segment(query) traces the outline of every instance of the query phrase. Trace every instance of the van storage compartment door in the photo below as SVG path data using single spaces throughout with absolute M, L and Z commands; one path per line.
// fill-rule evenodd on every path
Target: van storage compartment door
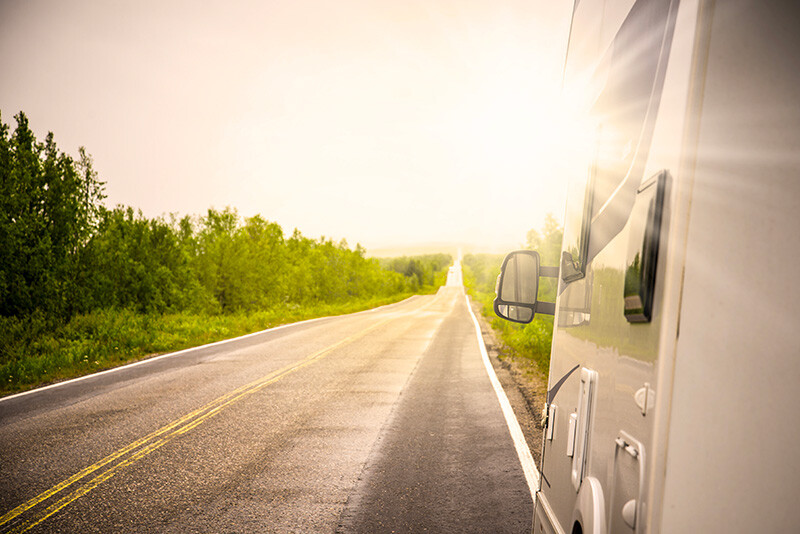
M 612 482 L 609 521 L 609 533 L 622 533 L 626 534 L 638 532 L 638 528 L 642 515 L 641 489 L 643 485 L 644 449 L 640 442 L 633 438 L 624 431 L 620 431 L 615 443 L 614 470 Z

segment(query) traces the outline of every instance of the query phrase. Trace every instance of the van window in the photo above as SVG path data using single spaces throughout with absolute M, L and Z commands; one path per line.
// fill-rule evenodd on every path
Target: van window
M 633 6 L 601 62 L 608 65 L 607 81 L 591 112 L 599 125 L 595 183 L 594 188 L 592 216 L 596 216 L 620 184 L 633 169 L 635 160 L 646 159 L 650 138 L 644 135 L 652 96 L 654 91 L 664 35 L 667 25 L 670 4 L 670 0 L 639 0 Z M 641 169 L 637 181 L 637 188 L 641 180 Z
M 565 281 L 579 278 L 586 273 L 586 265 L 625 225 L 630 215 L 638 186 L 641 182 L 661 93 L 674 18 L 670 10 L 670 0 L 638 0 L 634 4 L 596 67 L 593 80 L 602 87 L 590 111 L 591 121 L 597 125 L 595 153 L 584 191 L 571 196 L 570 201 L 583 196 L 581 214 L 581 231 L 571 233 L 572 243 L 567 243 L 562 261 L 562 273 Z

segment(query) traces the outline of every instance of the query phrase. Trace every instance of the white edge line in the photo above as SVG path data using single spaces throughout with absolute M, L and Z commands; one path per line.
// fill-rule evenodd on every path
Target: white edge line
M 314 318 L 292 323 L 284 324 L 259 331 L 202 345 L 141 360 L 106 370 L 63 381 L 0 398 L 0 403 L 13 399 L 39 392 L 60 387 L 103 375 L 109 374 L 141 365 L 148 364 L 155 361 L 187 353 L 192 351 L 199 350 L 239 340 L 290 327 L 316 322 L 324 319 L 328 319 L 339 316 L 335 315 Z M 417 295 L 413 295 L 400 301 L 346 315 L 353 315 L 376 311 L 382 308 L 403 302 L 412 298 Z
M 536 494 L 539 483 L 539 473 L 521 428 L 505 393 L 490 362 L 477 319 L 470 305 L 469 297 L 465 294 L 466 305 L 474 324 L 479 347 L 484 365 L 497 397 L 503 413 L 527 482 L 534 505 L 536 501 Z

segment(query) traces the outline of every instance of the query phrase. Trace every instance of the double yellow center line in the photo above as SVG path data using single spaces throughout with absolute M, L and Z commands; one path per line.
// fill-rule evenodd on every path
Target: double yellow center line
M 33 528 L 112 477 L 126 467 L 136 462 L 175 438 L 184 434 L 197 427 L 226 408 L 282 378 L 315 362 L 337 349 L 353 342 L 392 320 L 385 319 L 357 333 L 314 353 L 295 363 L 286 366 L 226 394 L 109 455 L 19 506 L 0 517 L 0 529 L 4 532 L 21 533 Z M 41 504 L 59 496 L 64 495 L 43 510 L 30 512 L 33 517 L 26 520 L 22 515 Z M 64 491 L 75 486 L 78 482 L 82 482 L 69 492 Z

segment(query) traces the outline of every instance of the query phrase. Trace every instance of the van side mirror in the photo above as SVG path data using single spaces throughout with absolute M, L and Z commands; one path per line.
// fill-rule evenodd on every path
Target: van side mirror
M 555 315 L 555 303 L 539 302 L 537 296 L 540 276 L 558 277 L 558 267 L 541 267 L 539 254 L 535 251 L 525 250 L 519 250 L 510 253 L 505 257 L 497 281 L 494 303 L 494 311 L 499 317 L 518 323 L 530 323 L 537 312 L 551 315 Z

